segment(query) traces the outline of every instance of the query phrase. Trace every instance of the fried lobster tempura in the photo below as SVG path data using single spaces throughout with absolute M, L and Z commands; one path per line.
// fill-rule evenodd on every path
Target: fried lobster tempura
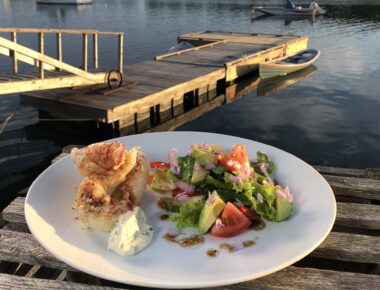
M 74 207 L 78 210 L 81 221 L 87 226 L 94 229 L 102 231 L 110 231 L 114 226 L 118 217 L 127 211 L 132 209 L 137 205 L 141 198 L 146 186 L 149 169 L 149 162 L 146 156 L 142 153 L 138 147 L 133 148 L 127 152 L 124 145 L 117 141 L 110 143 L 96 143 L 82 149 L 74 148 L 71 152 L 71 157 L 78 170 L 81 175 L 86 177 L 80 184 L 78 189 Z

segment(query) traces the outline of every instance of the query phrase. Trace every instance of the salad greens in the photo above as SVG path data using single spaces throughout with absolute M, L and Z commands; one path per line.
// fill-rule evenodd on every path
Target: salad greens
M 293 199 L 288 187 L 282 188 L 271 176 L 276 168 L 269 156 L 257 150 L 256 160 L 249 162 L 245 146 L 240 144 L 236 145 L 227 153 L 222 145 L 192 144 L 188 155 L 174 158 L 173 153 L 169 153 L 169 162 L 167 169 L 156 168 L 153 174 L 152 189 L 164 191 L 173 191 L 173 197 L 166 199 L 164 208 L 168 211 L 173 213 L 172 218 L 178 228 L 199 226 L 199 216 L 205 206 L 210 207 L 210 203 L 216 198 L 209 198 L 211 193 L 220 197 L 222 203 L 233 203 L 238 208 L 248 209 L 252 212 L 271 221 L 281 221 L 287 219 L 293 212 Z M 173 148 L 170 152 L 177 152 Z
M 196 196 L 198 197 L 194 197 L 190 198 L 182 204 L 179 208 L 179 214 L 173 215 L 172 217 L 172 221 L 176 222 L 176 227 L 180 229 L 182 228 L 191 227 L 197 227 L 198 225 L 200 214 L 204 205 L 205 201 L 203 196 Z

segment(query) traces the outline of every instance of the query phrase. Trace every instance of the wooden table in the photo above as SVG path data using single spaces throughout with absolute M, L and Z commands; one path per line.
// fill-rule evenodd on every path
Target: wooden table
M 333 189 L 337 199 L 337 217 L 333 230 L 324 242 L 312 253 L 294 265 L 265 277 L 239 284 L 216 288 L 217 289 L 353 289 L 379 289 L 380 283 L 380 170 L 363 170 L 322 167 L 315 168 L 322 173 Z M 17 197 L 3 212 L 4 223 L 0 229 L 0 288 L 31 289 L 132 289 L 141 288 L 108 281 L 80 272 L 55 258 L 36 241 L 29 231 L 25 222 L 24 211 L 24 197 Z

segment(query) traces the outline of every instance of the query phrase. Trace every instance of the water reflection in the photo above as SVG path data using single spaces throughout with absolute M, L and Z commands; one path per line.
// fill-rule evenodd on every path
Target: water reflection
M 92 5 L 48 5 L 41 3 L 36 3 L 36 10 L 42 13 L 46 13 L 47 16 L 52 19 L 56 20 L 57 23 L 59 27 L 65 22 L 67 17 L 72 17 L 68 14 L 76 14 L 79 18 L 81 14 L 91 12 L 92 8 Z
M 288 16 L 282 15 L 284 16 L 278 15 L 266 15 L 264 14 L 258 15 L 255 13 L 253 13 L 251 19 L 251 23 L 255 23 L 257 21 L 267 20 L 270 19 L 276 21 L 283 22 L 285 26 L 290 25 L 293 21 L 296 22 L 301 22 L 305 23 L 307 22 L 312 26 L 314 26 L 318 19 L 324 16 L 309 15 L 301 16 Z
M 305 78 L 309 77 L 315 73 L 317 69 L 314 65 L 311 65 L 299 71 L 297 71 L 287 75 L 278 77 L 265 79 L 260 81 L 257 91 L 257 96 L 265 96 L 269 94 L 277 92 L 290 86 Z

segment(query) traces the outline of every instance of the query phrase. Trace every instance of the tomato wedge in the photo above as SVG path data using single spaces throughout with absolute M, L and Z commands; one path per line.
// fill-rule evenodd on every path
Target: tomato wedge
M 170 164 L 168 163 L 162 162 L 160 161 L 150 162 L 150 167 L 153 169 L 157 168 L 169 170 L 170 168 Z
M 241 206 L 237 208 L 246 216 L 250 219 L 256 217 L 258 217 L 258 214 L 253 210 L 244 206 Z
M 238 171 L 242 169 L 248 161 L 247 151 L 246 150 L 246 146 L 243 144 L 238 144 L 233 146 L 229 153 L 220 160 L 219 163 L 229 171 Z
M 215 236 L 222 237 L 232 237 L 238 235 L 248 228 L 251 224 L 251 222 L 246 215 L 241 212 L 236 206 L 229 202 L 228 201 L 224 208 L 220 218 L 221 223 L 216 222 L 211 229 L 211 234 Z

